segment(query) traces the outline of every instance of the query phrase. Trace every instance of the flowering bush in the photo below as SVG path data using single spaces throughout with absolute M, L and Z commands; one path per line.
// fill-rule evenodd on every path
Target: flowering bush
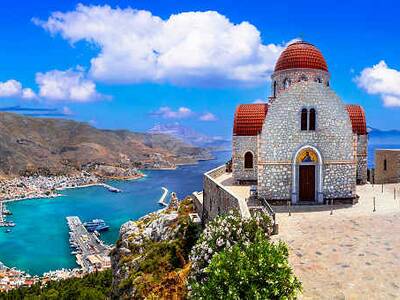
M 261 232 L 266 239 L 272 234 L 272 224 L 270 218 L 264 214 L 258 214 L 248 219 L 242 219 L 238 213 L 232 212 L 230 214 L 218 217 L 209 223 L 204 230 L 191 252 L 190 257 L 192 264 L 192 269 L 189 284 L 189 290 L 190 288 L 191 282 L 196 282 L 201 283 L 205 281 L 207 276 L 205 270 L 211 261 L 214 254 L 222 251 L 227 248 L 229 248 L 236 244 L 247 245 L 255 241 L 257 232 Z
M 190 298 L 194 299 L 295 299 L 297 295 L 301 290 L 301 283 L 294 275 L 288 261 L 288 250 L 286 245 L 282 242 L 274 244 L 268 240 L 258 231 L 255 242 L 245 245 L 237 244 L 213 256 L 209 265 L 206 269 L 207 279 L 203 282 L 192 282 Z

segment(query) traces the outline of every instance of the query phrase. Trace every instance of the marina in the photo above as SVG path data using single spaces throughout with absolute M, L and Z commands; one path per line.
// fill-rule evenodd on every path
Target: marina
M 5 205 L 1 200 L 0 203 L 0 227 L 14 227 L 16 223 L 9 221 L 6 220 L 6 215 L 10 215 L 12 213 L 8 210 L 7 210 Z M 10 232 L 9 228 L 8 230 L 7 228 L 6 232 Z
M 98 237 L 95 232 L 91 233 L 88 231 L 78 216 L 70 216 L 66 218 L 70 230 L 69 235 L 70 236 L 69 240 L 72 251 L 71 254 L 76 255 L 76 263 L 81 267 L 83 271 L 89 273 L 94 271 L 98 271 L 110 268 L 111 264 L 109 255 L 111 250 L 110 246 L 104 244 Z

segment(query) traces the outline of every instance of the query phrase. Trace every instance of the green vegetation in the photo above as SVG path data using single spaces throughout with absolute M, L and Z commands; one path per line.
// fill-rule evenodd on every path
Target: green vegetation
M 192 282 L 191 299 L 295 299 L 297 295 L 301 290 L 301 283 L 294 275 L 288 263 L 288 250 L 286 245 L 281 242 L 275 244 L 266 239 L 259 231 L 255 242 L 248 245 L 243 245 L 237 244 L 213 256 L 210 264 L 206 269 L 207 279 L 203 282 Z
M 59 300 L 69 300 L 74 299 L 81 300 L 98 300 L 107 299 L 111 294 L 112 274 L 111 270 L 105 270 L 107 271 L 98 272 L 87 275 L 82 278 L 74 278 L 65 280 L 48 282 L 45 286 L 41 287 L 41 284 L 36 284 L 30 287 L 24 287 L 13 290 L 7 293 L 0 293 L 0 300 L 12 300 L 25 299 L 40 300 L 52 300 L 50 299 Z
M 185 299 L 187 294 L 186 283 L 190 267 L 189 253 L 196 242 L 202 228 L 190 221 L 189 214 L 193 212 L 193 204 L 191 198 L 187 198 L 179 204 L 177 211 L 179 216 L 173 223 L 168 225 L 169 238 L 159 241 L 145 239 L 140 244 L 134 243 L 130 244 L 131 255 L 120 257 L 119 266 L 129 266 L 129 275 L 119 283 L 117 287 L 116 296 L 121 299 Z M 151 223 L 145 220 L 141 220 L 143 225 Z

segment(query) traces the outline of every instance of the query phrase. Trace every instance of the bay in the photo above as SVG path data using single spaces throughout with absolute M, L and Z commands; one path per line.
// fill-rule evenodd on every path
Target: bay
M 215 160 L 202 161 L 195 165 L 180 166 L 175 170 L 153 170 L 145 171 L 146 177 L 138 180 L 128 181 L 109 181 L 108 183 L 122 190 L 122 193 L 112 193 L 101 187 L 93 187 L 73 189 L 62 191 L 64 196 L 50 199 L 34 199 L 10 203 L 6 206 L 12 211 L 13 215 L 8 218 L 17 224 L 10 233 L 5 233 L 4 227 L 0 229 L 0 261 L 7 266 L 14 267 L 34 275 L 39 275 L 50 270 L 77 267 L 74 256 L 70 254 L 66 217 L 75 215 L 80 217 L 83 221 L 98 218 L 104 219 L 110 227 L 109 231 L 102 234 L 101 238 L 107 243 L 114 244 L 118 238 L 120 226 L 130 220 L 135 220 L 150 212 L 161 208 L 157 203 L 162 194 L 161 187 L 165 187 L 171 192 L 176 192 L 181 199 L 195 191 L 202 191 L 203 173 L 224 163 L 230 158 L 230 152 L 214 152 Z

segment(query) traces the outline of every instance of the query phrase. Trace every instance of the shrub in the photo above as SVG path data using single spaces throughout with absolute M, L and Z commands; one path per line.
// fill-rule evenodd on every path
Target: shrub
M 205 270 L 208 278 L 204 282 L 192 282 L 190 297 L 193 299 L 292 299 L 296 298 L 297 293 L 301 291 L 301 284 L 293 273 L 288 261 L 288 250 L 285 244 L 281 242 L 275 244 L 266 239 L 262 233 L 258 230 L 255 242 L 244 245 L 237 244 L 220 252 L 213 256 L 209 265 Z
M 236 244 L 242 244 L 247 245 L 255 241 L 257 231 L 260 231 L 267 238 L 272 234 L 272 224 L 270 218 L 264 214 L 258 214 L 251 218 L 247 219 L 242 219 L 239 214 L 232 212 L 232 213 L 225 215 L 216 218 L 207 225 L 191 252 L 190 259 L 192 262 L 191 281 L 198 282 L 203 282 L 206 278 L 205 269 L 211 261 L 214 254 L 219 252 Z

